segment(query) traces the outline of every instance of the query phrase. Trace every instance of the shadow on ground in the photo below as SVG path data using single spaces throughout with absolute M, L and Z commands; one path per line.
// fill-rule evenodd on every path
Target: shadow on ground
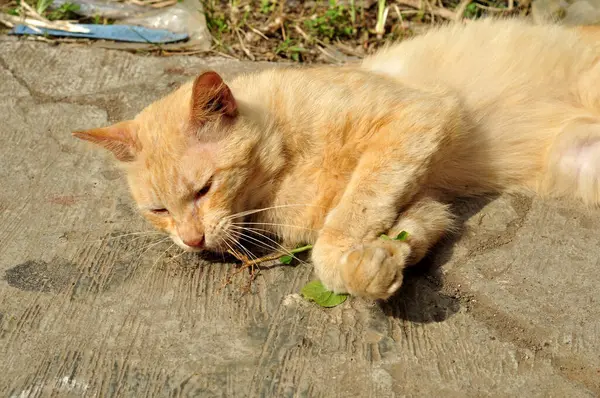
M 405 270 L 404 277 L 404 283 L 397 293 L 389 301 L 380 303 L 380 307 L 387 316 L 419 323 L 442 322 L 449 318 L 460 310 L 460 301 L 458 297 L 441 291 L 444 285 L 442 268 L 452 257 L 455 246 L 462 238 L 466 230 L 465 224 L 468 220 L 496 198 L 492 197 L 472 199 L 458 199 L 452 205 L 453 212 L 456 216 L 456 223 L 457 229 L 455 233 L 445 238 L 432 249 L 429 255 L 418 264 Z

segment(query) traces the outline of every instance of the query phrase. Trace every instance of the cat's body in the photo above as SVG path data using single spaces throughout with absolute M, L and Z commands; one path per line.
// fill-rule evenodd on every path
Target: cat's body
M 371 298 L 387 298 L 401 285 L 403 268 L 420 260 L 426 252 L 453 224 L 446 202 L 454 197 L 517 190 L 577 197 L 592 205 L 600 203 L 600 91 L 593 85 L 600 76 L 600 45 L 594 44 L 595 31 L 583 33 L 555 26 L 533 26 L 521 21 L 480 21 L 468 25 L 442 28 L 384 50 L 357 66 L 275 70 L 237 77 L 226 87 L 215 73 L 205 74 L 144 110 L 134 121 L 75 134 L 111 149 L 127 168 L 132 194 L 150 221 L 170 234 L 185 249 L 233 250 L 243 227 L 257 243 L 265 239 L 259 235 L 270 231 L 289 246 L 305 242 L 316 243 L 312 254 L 317 274 L 329 288 Z M 394 235 L 405 229 L 410 234 L 407 242 L 379 240 L 379 234 Z

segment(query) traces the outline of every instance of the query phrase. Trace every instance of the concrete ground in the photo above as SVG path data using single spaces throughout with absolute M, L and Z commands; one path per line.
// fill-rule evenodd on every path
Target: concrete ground
M 215 68 L 226 76 L 270 66 L 222 59 L 186 57 L 157 58 L 72 46 L 52 46 L 0 37 L 0 397 L 74 396 L 381 397 L 410 396 L 473 397 L 491 396 L 578 397 L 600 395 L 600 212 L 566 201 L 544 201 L 521 196 L 503 196 L 484 202 L 460 202 L 455 206 L 466 222 L 461 236 L 440 246 L 431 257 L 429 271 L 409 275 L 398 297 L 383 305 L 352 299 L 334 309 L 323 309 L 302 300 L 297 292 L 313 277 L 310 265 L 284 266 L 263 271 L 248 294 L 241 291 L 247 276 L 239 275 L 231 286 L 221 287 L 234 265 L 209 262 L 191 254 L 182 255 L 156 234 L 138 234 L 151 229 L 137 215 L 111 158 L 70 137 L 71 130 L 99 126 L 129 117 L 203 68 Z

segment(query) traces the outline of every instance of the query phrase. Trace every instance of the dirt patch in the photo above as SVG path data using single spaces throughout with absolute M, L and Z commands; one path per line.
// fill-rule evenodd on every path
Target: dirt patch
M 508 223 L 504 232 L 490 235 L 487 238 L 474 240 L 472 242 L 468 247 L 469 251 L 468 256 L 469 257 L 486 252 L 490 250 L 498 248 L 512 242 L 519 230 L 520 230 L 531 207 L 533 198 L 522 195 L 511 195 L 510 204 L 513 209 L 517 213 L 518 217 Z
M 52 264 L 39 260 L 32 260 L 17 265 L 5 271 L 5 279 L 9 285 L 18 289 L 26 291 L 49 292 L 56 292 L 65 288 L 75 274 L 75 268 L 74 264 L 62 262 Z
M 53 204 L 67 206 L 71 206 L 76 204 L 77 203 L 77 199 L 75 196 L 71 195 L 61 195 L 59 196 L 55 196 L 51 197 L 48 201 Z
M 30 260 L 17 265 L 5 271 L 4 279 L 10 286 L 25 291 L 49 293 L 66 293 L 74 299 L 92 295 L 100 294 L 112 291 L 127 281 L 134 273 L 143 260 L 139 255 L 143 253 L 148 255 L 148 259 L 152 256 L 151 252 L 145 253 L 146 247 L 150 248 L 154 244 L 152 236 L 139 239 L 137 233 L 125 233 L 117 232 L 109 234 L 104 237 L 105 243 L 94 251 L 95 255 L 87 256 L 90 252 L 86 250 L 82 251 L 82 256 L 73 262 L 58 258 L 49 262 L 41 260 Z
M 482 296 L 476 296 L 478 299 L 470 299 L 465 304 L 471 316 L 494 330 L 499 340 L 508 342 L 524 349 L 532 351 L 536 356 L 550 361 L 555 369 L 568 379 L 582 384 L 595 393 L 600 393 L 600 380 L 594 367 L 587 363 L 585 359 L 574 354 L 567 356 L 556 353 L 552 346 L 553 344 L 548 332 L 527 322 L 522 321 L 498 309 L 495 304 Z

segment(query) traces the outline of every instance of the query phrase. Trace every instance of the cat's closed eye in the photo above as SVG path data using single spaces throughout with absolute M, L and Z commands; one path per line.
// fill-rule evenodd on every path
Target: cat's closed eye
M 169 211 L 165 208 L 160 208 L 158 209 L 151 209 L 150 211 L 155 214 L 160 215 L 165 215 L 169 214 Z
M 195 197 L 197 200 L 201 198 L 207 194 L 209 192 L 212 185 L 212 178 L 208 180 L 208 181 L 201 189 L 196 192 Z

